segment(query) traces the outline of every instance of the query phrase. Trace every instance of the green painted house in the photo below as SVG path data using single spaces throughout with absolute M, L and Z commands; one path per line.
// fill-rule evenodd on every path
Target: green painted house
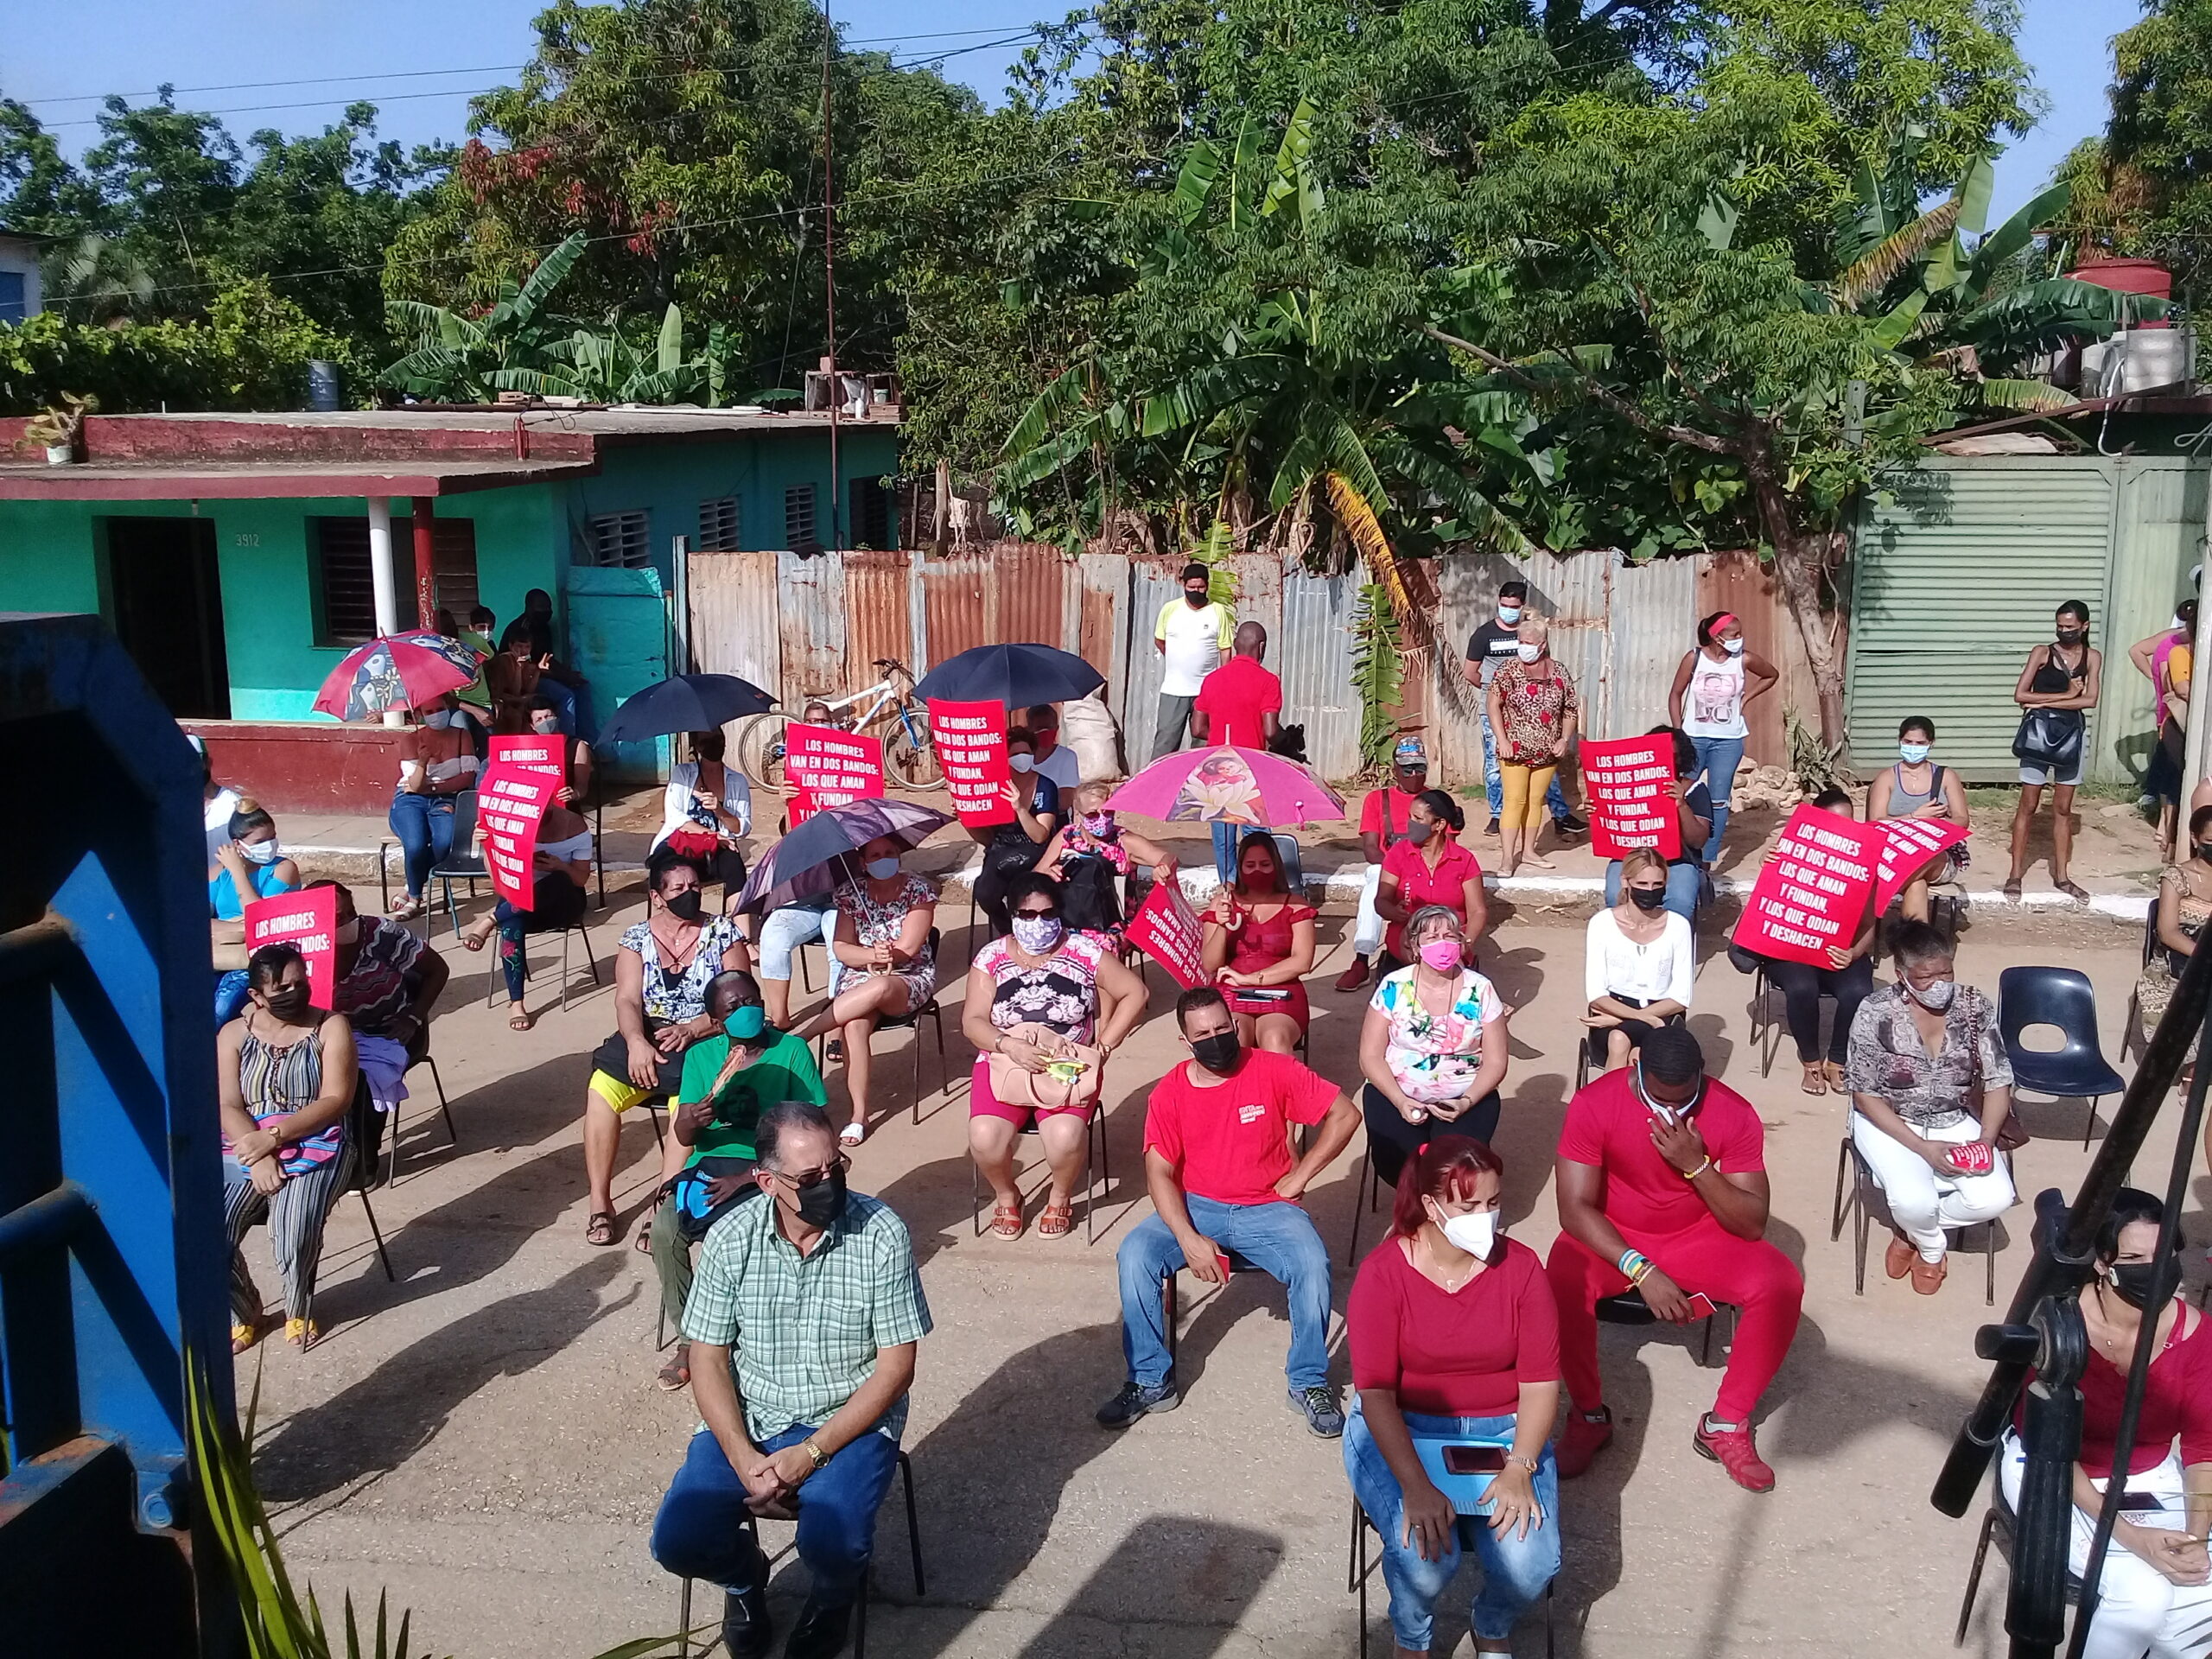
M 754 410 L 429 409 L 310 413 L 127 416 L 90 419 L 74 464 L 48 465 L 13 420 L 0 423 L 0 611 L 92 612 L 104 617 L 180 720 L 254 727 L 257 741 L 275 741 L 270 726 L 331 727 L 311 707 L 320 685 L 346 652 L 378 632 L 415 627 L 423 610 L 487 606 L 504 627 L 534 588 L 554 596 L 564 654 L 588 678 L 599 718 L 631 691 L 669 671 L 677 549 L 791 550 L 892 546 L 897 527 L 885 479 L 897 468 L 897 405 L 880 405 L 865 419 Z

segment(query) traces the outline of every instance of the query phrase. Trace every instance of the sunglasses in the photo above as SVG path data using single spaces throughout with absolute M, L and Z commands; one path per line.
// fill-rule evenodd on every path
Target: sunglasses
M 850 1166 L 849 1159 L 840 1154 L 830 1166 L 794 1175 L 771 1169 L 763 1171 L 774 1179 L 786 1182 L 796 1191 L 806 1191 L 818 1185 L 836 1175 L 849 1172 Z

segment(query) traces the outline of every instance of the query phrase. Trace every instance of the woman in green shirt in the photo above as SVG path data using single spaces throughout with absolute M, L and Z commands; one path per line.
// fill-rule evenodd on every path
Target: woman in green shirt
M 804 1039 L 766 1025 L 761 990 L 749 970 L 727 970 L 709 982 L 705 1012 L 721 1029 L 688 1049 L 670 1135 L 664 1143 L 661 1198 L 650 1226 L 639 1242 L 653 1257 L 669 1325 L 679 1329 L 693 1279 L 692 1249 L 723 1216 L 760 1190 L 753 1178 L 754 1128 L 764 1109 L 787 1100 L 824 1105 L 827 1093 L 811 1051 Z M 679 1342 L 658 1375 L 661 1387 L 673 1392 L 689 1384 L 688 1343 Z

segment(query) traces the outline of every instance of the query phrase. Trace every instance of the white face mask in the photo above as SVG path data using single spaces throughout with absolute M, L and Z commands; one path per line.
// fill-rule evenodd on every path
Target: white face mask
M 1455 1247 L 1479 1259 L 1486 1261 L 1492 1251 L 1500 1227 L 1500 1211 L 1491 1210 L 1466 1212 L 1452 1216 L 1443 1221 L 1441 1229 L 1446 1240 Z
M 251 863 L 259 866 L 268 866 L 279 856 L 279 842 L 274 836 L 268 840 L 257 842 L 240 842 L 242 855 Z
M 1939 980 L 1923 988 L 1912 985 L 1909 981 L 1905 982 L 1908 994 L 1922 1007 L 1932 1012 L 1943 1012 L 1953 1003 L 1957 987 L 1955 980 Z
M 1516 645 L 1516 652 L 1520 660 L 1527 664 L 1533 664 L 1542 656 L 1544 649 L 1543 645 L 1524 642 Z
M 1725 652 L 1732 656 L 1740 656 L 1745 650 L 1745 642 L 1740 638 L 1722 641 Z

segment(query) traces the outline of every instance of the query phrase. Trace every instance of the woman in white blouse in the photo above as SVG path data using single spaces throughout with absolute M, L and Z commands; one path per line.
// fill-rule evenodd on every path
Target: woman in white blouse
M 664 819 L 648 852 L 667 845 L 704 866 L 709 879 L 724 885 L 724 913 L 732 912 L 746 879 L 746 865 L 738 843 L 751 830 L 750 787 L 743 774 L 724 764 L 725 734 L 719 728 L 687 734 L 691 760 L 674 765 L 664 796 Z
M 1653 849 L 1638 849 L 1623 861 L 1619 904 L 1594 914 L 1587 925 L 1586 953 L 1586 1027 L 1591 1027 L 1591 1057 L 1609 1070 L 1624 1065 L 1646 1033 L 1684 1015 L 1691 1001 L 1694 962 L 1692 930 L 1684 917 L 1664 909 L 1668 865 Z

